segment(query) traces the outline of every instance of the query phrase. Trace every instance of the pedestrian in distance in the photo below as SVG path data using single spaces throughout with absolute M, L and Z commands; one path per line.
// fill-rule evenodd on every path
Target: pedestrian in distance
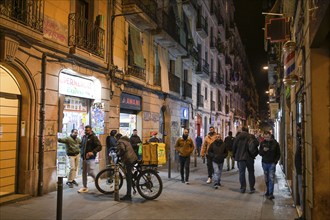
M 217 189 L 221 186 L 221 177 L 224 161 L 224 160 L 227 156 L 228 153 L 225 145 L 219 134 L 218 135 L 217 133 L 216 138 L 209 147 L 208 152 L 208 156 L 212 159 L 212 163 L 214 171 L 214 188 Z
M 208 135 L 204 138 L 204 140 L 201 151 L 201 155 L 203 159 L 203 161 L 206 156 L 208 174 L 208 178 L 206 182 L 208 184 L 210 184 L 212 181 L 212 177 L 214 172 L 213 168 L 212 157 L 211 159 L 208 155 L 208 151 L 209 147 L 216 138 L 217 132 L 216 134 L 215 130 L 213 126 L 210 126 Z
M 229 131 L 227 136 L 224 141 L 226 148 L 228 152 L 228 155 L 226 159 L 227 163 L 227 171 L 229 171 L 231 166 L 231 169 L 234 169 L 235 167 L 235 162 L 233 152 L 232 150 L 234 141 L 235 139 L 232 135 L 232 131 Z M 231 163 L 230 165 L 230 161 L 231 159 Z
M 116 147 L 116 142 L 117 142 L 115 138 L 115 136 L 117 133 L 117 131 L 115 130 L 111 130 L 110 134 L 111 135 L 107 136 L 106 141 L 106 156 L 105 154 L 106 158 L 106 164 L 107 166 L 110 162 L 110 151 L 115 149 Z
M 130 142 L 138 158 L 141 157 L 138 154 L 139 146 L 140 142 L 141 144 L 142 142 L 140 138 L 137 134 L 137 129 L 133 129 L 133 133 L 130 138 Z
M 74 185 L 78 186 L 78 184 L 75 180 L 77 174 L 78 166 L 79 168 L 80 152 L 80 148 L 81 140 L 78 136 L 77 138 L 78 133 L 78 129 L 72 129 L 71 132 L 70 136 L 64 138 L 60 138 L 59 137 L 58 142 L 63 143 L 66 145 L 66 153 L 69 159 L 69 163 L 70 169 L 68 177 L 68 180 L 66 184 L 70 187 L 68 188 L 73 188 L 73 184 Z
M 184 131 L 182 137 L 179 137 L 175 145 L 175 149 L 179 154 L 180 167 L 181 181 L 183 183 L 189 184 L 190 161 L 190 156 L 192 152 L 193 152 L 195 147 L 194 146 L 193 140 L 189 137 L 189 131 L 188 129 L 184 129 Z M 185 171 L 185 176 L 184 174 Z
M 102 146 L 99 139 L 98 138 L 92 130 L 91 126 L 87 125 L 86 127 L 85 125 L 85 134 L 82 139 L 81 146 L 80 144 L 80 149 L 82 161 L 82 176 L 83 188 L 79 189 L 77 193 L 84 193 L 88 192 L 87 183 L 87 179 L 88 175 L 92 177 L 95 181 L 95 176 L 96 176 L 94 172 L 95 166 L 95 159 L 98 152 L 102 150 Z
M 275 167 L 279 160 L 281 155 L 280 153 L 280 149 L 279 145 L 276 140 L 272 139 L 269 131 L 265 131 L 264 134 L 264 141 L 260 143 L 259 153 L 261 157 L 262 155 L 262 167 L 264 171 L 264 176 L 266 187 L 266 191 L 265 196 L 269 199 L 274 199 L 274 195 L 273 194 L 274 190 L 275 172 Z
M 197 155 L 199 158 L 200 154 L 201 148 L 203 140 L 202 139 L 200 135 L 197 135 L 196 140 L 195 138 L 196 145 Z
M 116 152 L 119 158 L 121 158 L 121 162 L 124 164 L 126 172 L 126 178 L 127 190 L 126 195 L 120 198 L 120 200 L 127 201 L 131 201 L 132 199 L 131 193 L 132 189 L 132 176 L 133 166 L 136 162 L 138 158 L 131 144 L 130 145 L 130 140 L 127 136 L 123 136 L 119 133 L 115 135 L 117 142 Z
M 154 131 L 152 133 L 151 131 L 151 136 L 149 140 L 149 144 L 151 142 L 154 142 L 159 143 L 159 139 L 157 137 L 158 132 Z
M 233 147 L 233 151 L 234 157 L 237 162 L 239 170 L 240 191 L 241 193 L 245 193 L 246 189 L 246 180 L 245 176 L 246 168 L 248 171 L 248 176 L 250 189 L 250 193 L 254 193 L 255 191 L 255 185 L 254 164 L 254 160 L 258 153 L 258 147 L 259 143 L 257 139 L 252 135 L 248 133 L 248 128 L 244 127 L 243 127 L 241 132 L 237 135 L 234 141 Z M 251 149 L 250 146 L 250 141 L 251 143 Z

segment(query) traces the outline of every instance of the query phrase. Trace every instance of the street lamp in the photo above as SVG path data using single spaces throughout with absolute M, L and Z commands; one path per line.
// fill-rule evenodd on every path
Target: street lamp
M 263 70 L 268 70 L 268 66 L 263 66 Z

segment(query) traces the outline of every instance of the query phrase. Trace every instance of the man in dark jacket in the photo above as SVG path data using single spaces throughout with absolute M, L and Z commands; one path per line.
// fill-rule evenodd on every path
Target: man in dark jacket
M 224 160 L 227 156 L 227 150 L 223 141 L 222 140 L 220 135 L 216 135 L 216 140 L 212 142 L 208 150 L 208 156 L 212 159 L 212 163 L 214 171 L 214 188 L 217 189 L 218 189 L 219 186 L 221 186 L 221 177 Z
M 126 195 L 119 199 L 122 200 L 131 201 L 132 199 L 131 195 L 132 183 L 132 171 L 134 163 L 136 162 L 138 158 L 134 151 L 132 146 L 131 146 L 129 138 L 127 136 L 123 136 L 119 133 L 115 136 L 117 140 L 116 154 L 120 157 L 122 162 L 125 166 L 126 170 L 126 178 L 127 190 Z
M 200 135 L 197 135 L 196 140 L 195 138 L 196 145 L 197 155 L 199 158 L 200 154 L 201 148 L 203 141 L 203 140 Z
M 271 140 L 271 135 L 269 131 L 265 131 L 267 132 L 264 132 L 264 140 L 260 145 L 259 153 L 262 157 L 262 165 L 264 172 L 264 176 L 267 190 L 265 194 L 266 197 L 270 199 L 274 199 L 273 193 L 274 189 L 275 171 L 276 164 L 277 164 L 280 158 L 280 149 L 279 145 L 276 140 L 272 139 Z
M 237 162 L 239 170 L 240 191 L 241 193 L 245 193 L 246 189 L 246 182 L 245 173 L 247 168 L 249 176 L 250 193 L 254 193 L 255 191 L 255 187 L 254 189 L 255 184 L 254 165 L 254 157 L 250 156 L 249 152 L 248 151 L 248 142 L 252 135 L 248 133 L 248 129 L 246 127 L 242 127 L 242 132 L 238 133 L 234 141 L 233 147 L 233 151 L 234 157 Z
M 139 148 L 139 144 L 143 142 L 141 141 L 140 137 L 137 134 L 137 129 L 134 129 L 133 132 L 132 136 L 130 138 L 130 143 L 132 146 L 134 151 L 138 157 L 139 158 L 138 152 Z
M 85 134 L 82 139 L 81 146 L 80 144 L 80 149 L 83 166 L 82 174 L 83 188 L 79 189 L 77 193 L 83 193 L 88 192 L 87 183 L 87 175 L 89 175 L 94 179 L 95 179 L 95 175 L 94 171 L 95 165 L 95 159 L 98 152 L 102 150 L 102 146 L 98 138 L 92 130 L 91 126 L 87 125 L 86 127 L 85 125 Z
M 106 153 L 105 151 L 106 164 L 107 166 L 110 162 L 110 156 L 109 158 L 110 150 L 117 148 L 116 147 L 116 142 L 117 142 L 115 138 L 115 136 L 117 133 L 117 131 L 115 130 L 111 130 L 110 134 L 111 135 L 107 136 L 106 141 Z
M 228 151 L 228 155 L 226 159 L 227 161 L 227 171 L 231 170 L 230 169 L 230 159 L 231 161 L 231 169 L 234 169 L 235 167 L 234 155 L 233 154 L 232 149 L 234 141 L 235 138 L 232 135 L 232 131 L 229 131 L 227 136 L 224 141 L 227 151 Z

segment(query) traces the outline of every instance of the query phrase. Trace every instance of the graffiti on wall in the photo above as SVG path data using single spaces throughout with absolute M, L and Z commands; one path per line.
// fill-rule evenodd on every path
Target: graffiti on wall
M 43 29 L 44 37 L 52 40 L 62 44 L 67 45 L 67 40 L 68 32 L 67 27 L 57 21 L 49 17 L 45 16 L 44 18 Z

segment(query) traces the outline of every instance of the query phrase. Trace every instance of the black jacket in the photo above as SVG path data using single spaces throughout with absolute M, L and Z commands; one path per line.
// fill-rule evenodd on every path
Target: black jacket
M 80 148 L 81 150 L 81 157 L 88 160 L 91 159 L 95 159 L 96 157 L 97 152 L 98 152 L 102 150 L 102 146 L 97 136 L 93 133 L 90 135 L 85 135 L 83 136 Z M 89 152 L 93 152 L 93 156 L 91 156 L 87 159 L 85 154 Z
M 280 149 L 279 145 L 277 141 L 273 140 L 268 141 L 264 140 L 265 141 L 261 142 L 259 150 L 259 153 L 262 157 L 262 162 L 267 163 L 274 163 L 276 164 L 279 160 L 281 155 L 280 154 Z
M 132 135 L 130 138 L 130 142 L 135 152 L 136 151 L 137 151 L 139 147 L 138 144 L 141 143 L 142 143 L 142 142 L 139 136 L 137 135 Z
M 231 136 L 227 136 L 224 141 L 226 148 L 228 151 L 232 151 L 233 145 L 235 138 Z
M 107 136 L 106 141 L 106 145 L 108 153 L 108 154 L 110 153 L 110 149 L 114 149 L 116 148 L 116 144 L 117 142 L 114 136 Z
M 218 164 L 222 163 L 224 162 L 224 158 L 226 158 L 228 153 L 224 143 L 222 140 L 216 139 L 210 146 L 208 150 L 208 156 L 212 158 L 212 161 Z
M 236 137 L 233 144 L 233 154 L 236 161 L 243 161 L 249 159 L 251 159 L 251 157 L 248 152 L 247 149 L 247 142 L 250 137 L 250 134 L 244 131 L 241 131 Z

